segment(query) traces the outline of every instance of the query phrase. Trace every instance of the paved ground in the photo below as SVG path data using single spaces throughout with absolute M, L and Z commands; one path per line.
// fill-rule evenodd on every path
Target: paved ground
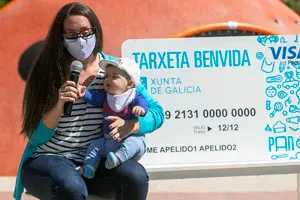
M 297 200 L 297 195 L 296 191 L 292 192 L 257 192 L 229 193 L 150 193 L 147 199 L 148 200 Z M 3 200 L 11 200 L 12 198 L 12 193 L 10 192 L 1 192 L 0 195 L 0 199 Z M 37 200 L 34 198 L 30 197 L 26 196 L 26 197 L 21 200 Z
M 279 175 L 257 176 L 231 177 L 210 178 L 192 179 L 157 180 L 150 180 L 149 194 L 147 200 L 297 200 L 297 176 L 293 173 L 288 175 Z M 0 200 L 12 200 L 12 192 L 14 187 L 15 179 L 14 177 L 0 177 Z M 35 200 L 37 199 L 24 195 L 23 200 Z
M 296 191 L 294 192 L 270 192 L 262 193 L 264 192 L 240 193 L 185 193 L 187 194 L 181 193 L 177 193 L 179 194 L 174 193 L 170 194 L 166 193 L 151 193 L 149 196 L 148 200 L 297 200 L 297 195 Z

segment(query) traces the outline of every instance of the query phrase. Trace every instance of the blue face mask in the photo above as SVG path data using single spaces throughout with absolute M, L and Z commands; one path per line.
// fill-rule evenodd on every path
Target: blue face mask
M 95 47 L 96 43 L 96 38 L 94 33 L 91 38 L 85 39 L 79 37 L 75 39 L 64 39 L 64 41 L 63 42 L 65 47 L 72 56 L 76 59 L 80 61 L 84 61 L 88 58 L 89 58 L 93 51 Z

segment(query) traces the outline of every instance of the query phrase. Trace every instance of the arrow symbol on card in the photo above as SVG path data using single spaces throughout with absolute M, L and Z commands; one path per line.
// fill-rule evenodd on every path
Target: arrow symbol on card
M 209 132 L 212 128 L 208 126 L 207 125 L 207 129 Z

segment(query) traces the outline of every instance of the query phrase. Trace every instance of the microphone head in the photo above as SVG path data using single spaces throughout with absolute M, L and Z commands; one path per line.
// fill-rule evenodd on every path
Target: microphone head
M 70 69 L 71 72 L 75 72 L 80 73 L 83 68 L 83 64 L 79 61 L 75 60 L 77 61 L 73 61 L 71 64 Z

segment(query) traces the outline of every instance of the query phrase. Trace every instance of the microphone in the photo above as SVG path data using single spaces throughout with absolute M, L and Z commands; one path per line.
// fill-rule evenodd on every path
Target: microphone
M 70 80 L 75 82 L 76 85 L 78 82 L 79 75 L 81 71 L 83 68 L 83 64 L 79 61 L 73 61 L 70 66 L 71 75 Z M 71 116 L 71 114 L 73 103 L 71 102 L 65 102 L 64 107 L 64 115 L 67 116 Z

